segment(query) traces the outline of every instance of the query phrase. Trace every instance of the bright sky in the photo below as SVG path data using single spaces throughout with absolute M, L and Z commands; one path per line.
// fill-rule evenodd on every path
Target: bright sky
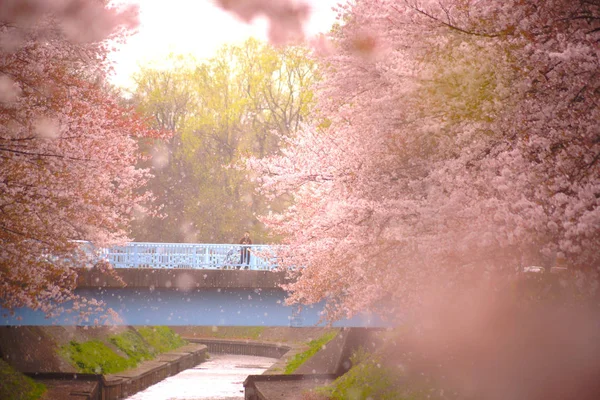
M 130 76 L 137 71 L 139 64 L 144 64 L 151 61 L 160 63 L 169 53 L 190 53 L 199 59 L 211 57 L 219 47 L 226 43 L 241 42 L 251 36 L 266 40 L 267 36 L 267 22 L 263 19 L 257 19 L 250 25 L 217 7 L 212 0 L 126 0 L 126 2 L 140 4 L 140 21 L 139 32 L 128 41 L 118 52 L 114 53 L 111 58 L 116 61 L 116 75 L 112 82 L 121 86 L 130 86 Z M 327 32 L 335 20 L 335 12 L 330 9 L 341 0 L 305 0 L 311 5 L 312 11 L 305 31 L 309 36 L 321 32 Z

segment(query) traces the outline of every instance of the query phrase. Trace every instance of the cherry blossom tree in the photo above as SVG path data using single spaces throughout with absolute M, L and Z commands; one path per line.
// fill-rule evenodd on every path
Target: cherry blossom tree
M 260 172 L 262 188 L 273 196 L 292 193 L 296 202 L 283 213 L 266 216 L 264 221 L 286 237 L 290 247 L 282 256 L 284 265 L 296 272 L 290 302 L 315 303 L 326 299 L 329 319 L 352 315 L 361 310 L 378 310 L 388 313 L 421 303 L 434 292 L 484 281 L 497 286 L 518 272 L 523 265 L 540 264 L 546 267 L 565 267 L 580 277 L 580 290 L 594 291 L 600 266 L 600 143 L 598 95 L 600 88 L 599 64 L 600 8 L 596 2 L 563 0 L 541 2 L 505 1 L 474 2 L 455 0 L 360 0 L 339 9 L 340 21 L 329 36 L 331 52 L 319 55 L 324 77 L 318 89 L 320 124 L 303 128 L 280 155 L 261 160 L 249 159 L 248 166 Z
M 251 22 L 257 17 L 265 17 L 269 22 L 269 38 L 272 43 L 277 44 L 283 44 L 293 41 L 302 40 L 304 37 L 303 26 L 310 12 L 310 7 L 305 1 L 299 0 L 217 0 L 217 4 L 224 9 L 232 13 L 245 22 Z
M 135 25 L 135 10 L 110 8 L 105 1 L 87 0 L 57 1 L 3 1 L 0 7 L 0 156 L 2 160 L 0 175 L 0 305 L 9 310 L 24 306 L 49 312 L 58 304 L 72 298 L 76 275 L 73 267 L 78 266 L 77 255 L 83 256 L 75 240 L 88 240 L 101 247 L 125 241 L 129 222 L 136 206 L 145 204 L 150 196 L 137 190 L 147 181 L 148 172 L 134 168 L 138 158 L 135 138 L 157 134 L 146 128 L 144 122 L 128 108 L 122 107 L 104 81 L 111 68 L 107 60 L 110 42 L 105 39 L 122 40 Z M 98 303 L 86 301 L 75 307 L 83 310 Z

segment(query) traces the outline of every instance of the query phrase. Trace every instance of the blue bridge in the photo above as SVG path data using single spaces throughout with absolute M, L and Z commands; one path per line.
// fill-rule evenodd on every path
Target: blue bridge
M 109 262 L 114 268 L 176 268 L 199 269 L 231 269 L 272 270 L 277 267 L 277 249 L 281 246 L 265 245 L 200 244 L 176 243 L 140 243 L 132 242 L 125 246 L 119 246 L 95 250 L 96 256 Z M 83 247 L 89 251 L 93 250 L 87 242 L 80 242 Z
M 127 325 L 263 326 L 325 326 L 323 319 L 324 303 L 305 306 L 284 304 L 287 294 L 281 285 L 289 283 L 285 272 L 277 271 L 277 246 L 257 245 L 144 243 L 131 243 L 125 246 L 102 249 L 93 248 L 87 241 L 79 243 L 96 263 L 100 260 L 109 261 L 114 267 L 115 275 L 110 275 L 91 265 L 79 268 L 76 293 L 84 298 L 100 300 L 119 314 L 120 324 Z M 0 313 L 0 325 L 91 325 L 102 317 L 102 313 L 80 320 L 69 311 L 50 319 L 41 312 L 19 308 L 13 316 L 5 312 Z M 335 322 L 333 326 L 375 327 L 386 326 L 377 316 L 366 313 L 349 319 Z

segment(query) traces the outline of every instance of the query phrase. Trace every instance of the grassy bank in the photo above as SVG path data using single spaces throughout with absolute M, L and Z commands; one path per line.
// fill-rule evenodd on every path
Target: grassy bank
M 355 400 L 377 399 L 386 400 L 415 400 L 427 397 L 420 397 L 420 393 L 408 390 L 402 387 L 402 373 L 400 370 L 387 367 L 383 365 L 380 358 L 376 355 L 360 350 L 353 355 L 351 359 L 353 366 L 347 373 L 339 377 L 329 386 L 317 389 L 315 398 L 334 400 L 346 400 L 350 399 Z
M 11 400 L 37 400 L 42 396 L 46 389 L 44 385 L 36 382 L 32 379 L 22 374 L 15 370 L 3 360 L 0 358 L 0 399 Z
M 407 326 L 379 333 L 373 339 L 378 345 L 373 347 L 369 346 L 369 351 L 361 347 L 351 356 L 351 368 L 326 387 L 319 388 L 305 395 L 305 400 L 367 400 L 372 399 L 391 400 L 427 400 L 456 399 L 458 394 L 444 390 L 443 381 L 435 378 L 441 378 L 432 373 L 438 370 L 438 363 L 433 364 L 419 355 L 407 350 L 406 344 Z
M 136 367 L 141 361 L 154 359 L 158 354 L 173 350 L 187 343 L 167 327 L 140 327 L 136 329 L 130 329 L 120 334 L 107 337 L 103 340 L 92 340 L 81 343 L 73 340 L 60 349 L 60 354 L 82 373 L 109 374 Z
M 187 344 L 187 342 L 169 328 L 164 326 L 157 326 L 153 327 L 140 327 L 136 328 L 137 332 L 141 335 L 145 342 L 149 344 L 154 352 L 160 353 L 167 352 Z
M 303 364 L 320 350 L 339 333 L 336 331 L 326 333 L 317 339 L 313 340 L 308 343 L 309 349 L 301 353 L 295 355 L 286 365 L 284 373 L 287 374 L 291 374 L 299 368 Z

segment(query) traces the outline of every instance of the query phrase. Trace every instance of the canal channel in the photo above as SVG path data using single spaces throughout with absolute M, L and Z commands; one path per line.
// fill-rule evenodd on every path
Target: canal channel
M 244 400 L 244 388 L 243 383 L 248 375 L 260 375 L 278 360 L 275 358 L 229 354 L 211 354 L 209 359 L 193 368 L 181 372 L 127 398 L 127 400 L 236 400 Z

